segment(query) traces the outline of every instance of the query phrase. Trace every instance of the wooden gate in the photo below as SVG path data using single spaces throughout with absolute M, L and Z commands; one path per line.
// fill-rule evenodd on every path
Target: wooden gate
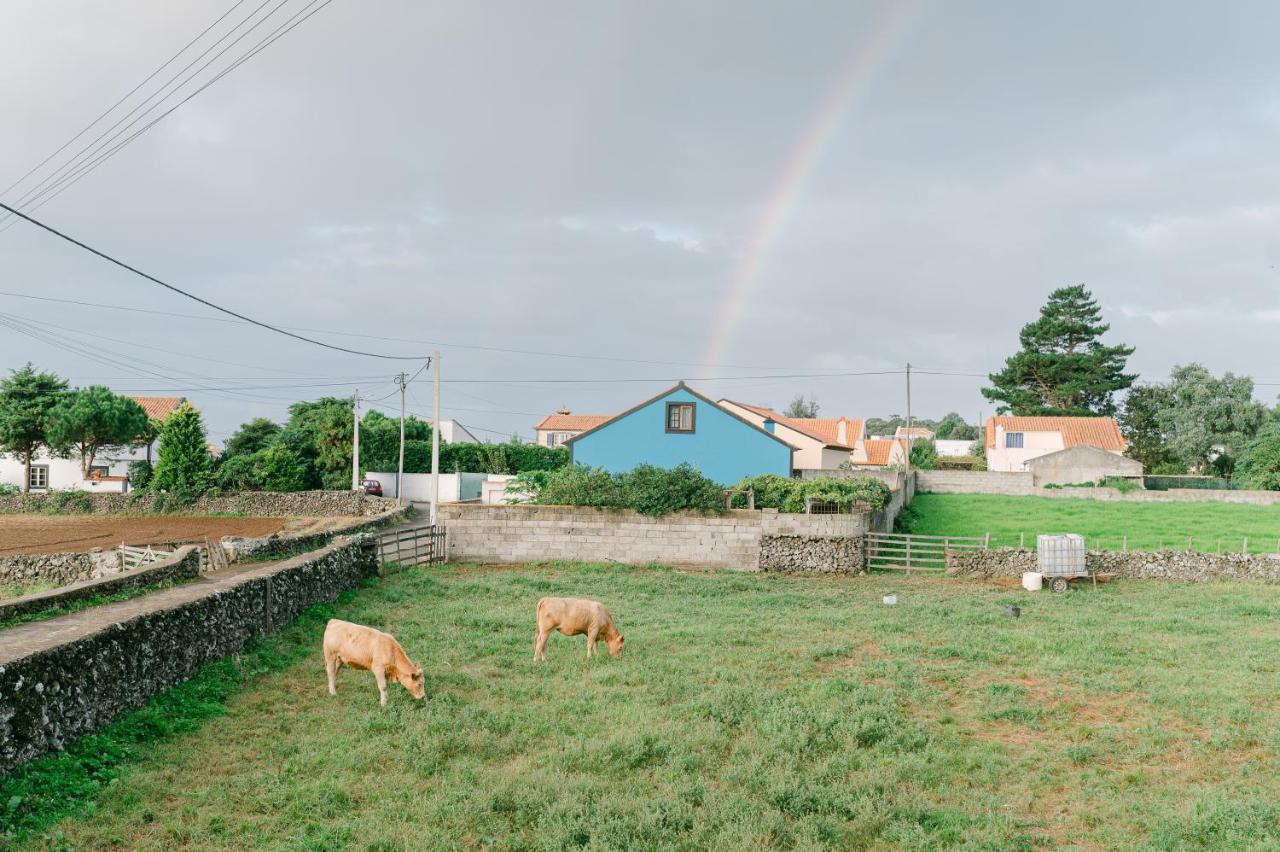
M 446 561 L 446 550 L 445 527 L 439 525 L 433 526 L 429 525 L 390 531 L 379 535 L 378 539 L 380 563 L 384 570 L 390 566 L 401 568 L 412 566 L 441 564 Z
M 963 537 L 871 532 L 867 534 L 867 564 L 869 569 L 879 569 L 907 571 L 943 571 L 946 567 L 947 552 L 982 550 L 987 549 L 988 537 Z

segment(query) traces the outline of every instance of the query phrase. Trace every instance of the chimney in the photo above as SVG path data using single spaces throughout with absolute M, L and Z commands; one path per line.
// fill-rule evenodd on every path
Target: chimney
M 838 420 L 837 433 L 838 443 L 844 446 L 848 446 L 848 438 L 847 421 L 843 416 Z
M 770 418 L 766 418 L 763 423 L 763 428 L 769 433 L 774 435 L 776 424 L 774 420 Z

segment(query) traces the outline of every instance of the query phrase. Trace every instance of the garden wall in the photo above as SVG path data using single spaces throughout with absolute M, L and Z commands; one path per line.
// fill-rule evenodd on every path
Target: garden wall
M 1044 489 L 1036 489 L 1031 472 L 936 470 L 918 470 L 917 475 L 917 492 L 952 494 L 999 494 L 1015 496 L 1046 493 Z
M 449 558 L 453 561 L 519 563 L 551 560 L 705 566 L 750 571 L 806 564 L 803 554 L 783 559 L 787 547 L 809 548 L 798 540 L 843 539 L 860 536 L 869 530 L 872 514 L 814 515 L 781 514 L 774 510 L 737 510 L 714 516 L 685 512 L 654 518 L 631 511 L 568 506 L 447 504 L 440 507 L 439 520 L 446 526 Z M 785 570 L 829 570 L 833 558 L 825 550 L 813 557 L 813 569 L 789 567 Z M 767 556 L 762 563 L 762 540 L 767 537 L 778 540 L 769 543 Z M 847 570 L 863 570 L 860 561 L 848 565 Z
M 99 550 L 85 552 L 69 552 L 49 554 L 21 554 L 0 556 L 0 582 L 27 585 L 38 583 L 52 583 L 61 586 L 119 572 L 121 568 L 119 553 L 114 550 Z
M 329 516 L 372 516 L 382 514 L 397 506 L 396 501 L 351 491 L 307 491 L 282 493 L 262 492 L 245 492 L 202 497 L 190 506 L 181 507 L 175 514 L 202 515 L 221 514 L 272 517 Z M 79 492 L 70 495 L 61 492 L 52 494 L 0 495 L 0 513 L 9 514 L 37 513 L 86 514 L 103 514 L 150 513 L 156 505 L 156 497 L 143 491 L 126 494 L 102 494 Z
M 1122 492 L 1114 488 L 1090 487 L 1045 488 L 1035 486 L 1031 472 L 961 471 L 917 470 L 917 491 L 944 494 L 992 494 L 1014 496 L 1038 496 L 1060 499 L 1088 499 L 1108 501 L 1147 503 L 1188 502 L 1219 502 L 1258 505 L 1280 505 L 1280 491 L 1180 489 Z
M 16 616 L 40 611 L 79 600 L 112 594 L 145 586 L 178 580 L 194 579 L 201 574 L 201 553 L 197 546 L 185 546 L 166 560 L 125 572 L 118 571 L 113 575 L 71 583 L 60 588 L 28 595 L 0 602 L 0 622 Z M 0 644 L 4 635 L 0 634 Z
M 1089 551 L 1086 555 L 1086 565 L 1092 572 L 1113 574 L 1125 579 L 1161 579 L 1192 582 L 1215 580 L 1260 580 L 1280 583 L 1280 555 L 1214 554 L 1179 551 L 1142 552 L 1138 551 Z M 953 575 L 983 577 L 1020 577 L 1023 572 L 1036 571 L 1036 551 L 1029 549 L 1003 548 L 984 551 L 954 552 L 947 557 L 947 573 Z
M 277 632 L 308 606 L 329 601 L 377 573 L 376 544 L 371 536 L 340 540 L 314 553 L 213 579 L 200 580 L 168 590 L 0 631 L 0 774 L 47 751 L 59 749 L 146 702 L 153 695 L 191 677 L 203 664 L 241 650 L 251 638 Z

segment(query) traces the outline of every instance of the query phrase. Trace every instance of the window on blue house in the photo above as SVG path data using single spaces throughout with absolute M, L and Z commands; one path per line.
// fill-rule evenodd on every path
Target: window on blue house
M 695 431 L 695 405 L 691 403 L 668 403 L 666 407 L 666 432 L 675 432 L 690 433 Z

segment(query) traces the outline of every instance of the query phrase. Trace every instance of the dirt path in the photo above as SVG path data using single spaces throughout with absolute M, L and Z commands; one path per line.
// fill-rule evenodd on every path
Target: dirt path
M 13 515 L 0 517 L 0 555 L 55 553 L 117 547 L 123 542 L 134 545 L 173 541 L 188 541 L 227 536 L 259 537 L 309 523 L 312 519 L 149 516 L 50 516 Z

